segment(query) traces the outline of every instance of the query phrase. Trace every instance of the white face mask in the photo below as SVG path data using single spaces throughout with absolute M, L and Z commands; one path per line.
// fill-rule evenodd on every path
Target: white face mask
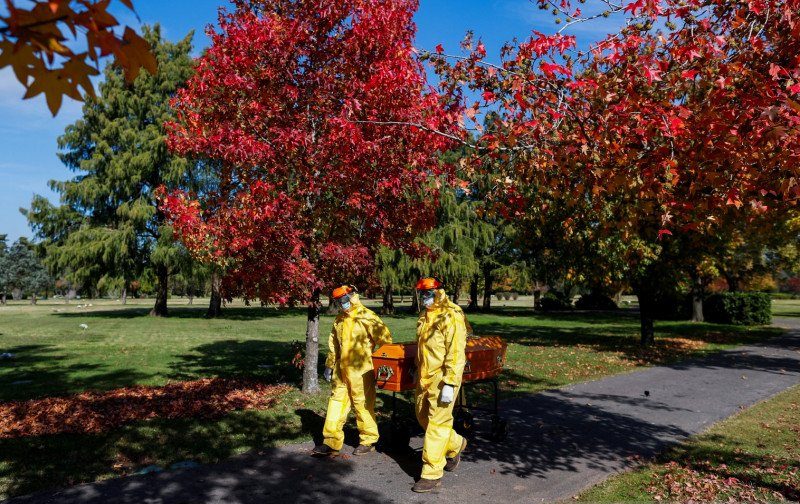
M 351 296 L 352 295 L 348 294 L 342 297 L 337 301 L 342 311 L 347 311 L 351 308 L 352 304 L 351 300 Z
M 427 308 L 431 306 L 434 302 L 435 298 L 435 294 L 434 291 L 424 291 L 421 295 L 421 299 L 423 306 Z

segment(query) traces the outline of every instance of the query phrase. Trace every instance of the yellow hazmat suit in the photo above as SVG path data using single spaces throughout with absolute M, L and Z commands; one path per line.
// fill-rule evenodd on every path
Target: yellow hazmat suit
M 450 301 L 443 289 L 436 289 L 434 303 L 420 315 L 417 326 L 418 350 L 417 358 L 418 380 L 416 391 L 416 414 L 421 426 L 426 430 L 423 446 L 423 460 L 422 479 L 436 480 L 442 477 L 447 458 L 455 457 L 461 449 L 463 438 L 453 430 L 453 410 L 455 399 L 446 405 L 440 401 L 441 389 L 446 384 L 455 388 L 454 397 L 458 397 L 466 358 L 465 353 L 467 330 L 467 323 L 462 309 Z
M 372 359 L 373 349 L 392 342 L 390 330 L 375 313 L 361 304 L 357 294 L 352 294 L 351 299 L 352 307 L 347 311 L 343 311 L 336 317 L 329 339 L 329 352 L 325 366 L 332 369 L 332 392 L 328 404 L 326 418 L 323 430 L 324 444 L 334 450 L 341 450 L 344 438 L 343 426 L 346 421 L 351 405 L 355 411 L 360 438 L 360 444 L 367 446 L 375 444 L 379 436 L 374 410 L 376 393 Z

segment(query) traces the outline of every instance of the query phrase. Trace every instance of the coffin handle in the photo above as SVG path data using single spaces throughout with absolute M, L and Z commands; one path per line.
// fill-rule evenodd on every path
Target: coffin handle
M 378 368 L 377 373 L 377 381 L 387 381 L 394 375 L 394 371 L 389 365 L 383 365 Z

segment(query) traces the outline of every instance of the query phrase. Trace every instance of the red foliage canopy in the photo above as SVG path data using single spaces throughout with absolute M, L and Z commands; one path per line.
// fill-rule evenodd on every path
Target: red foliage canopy
M 209 31 L 213 44 L 198 62 L 197 73 L 173 101 L 180 119 L 170 126 L 169 146 L 182 155 L 213 160 L 219 166 L 213 188 L 201 194 L 175 193 L 163 196 L 162 205 L 187 247 L 199 256 L 227 266 L 226 293 L 281 304 L 307 300 L 313 292 L 372 273 L 374 252 L 379 245 L 408 246 L 415 235 L 431 227 L 437 196 L 429 181 L 449 169 L 437 160 L 436 151 L 447 148 L 451 140 L 428 130 L 452 132 L 460 110 L 427 86 L 424 71 L 413 50 L 415 0 L 304 0 L 235 1 L 235 11 L 219 15 L 219 31 Z
M 639 0 L 631 2 L 602 2 L 630 17 L 626 28 L 584 51 L 578 50 L 573 36 L 535 32 L 530 39 L 505 48 L 499 65 L 487 63 L 482 45 L 466 40 L 467 56 L 447 56 L 442 48 L 428 56 L 451 83 L 466 80 L 484 97 L 466 111 L 474 119 L 480 107 L 496 111 L 500 116 L 478 141 L 493 158 L 503 160 L 508 170 L 500 175 L 506 212 L 517 217 L 539 213 L 543 205 L 556 200 L 575 208 L 574 218 L 564 223 L 568 231 L 574 222 L 591 220 L 591 234 L 611 232 L 657 240 L 685 231 L 710 232 L 722 218 L 776 212 L 796 206 L 800 193 L 800 0 Z M 539 2 L 567 16 L 568 23 L 590 20 L 566 0 Z

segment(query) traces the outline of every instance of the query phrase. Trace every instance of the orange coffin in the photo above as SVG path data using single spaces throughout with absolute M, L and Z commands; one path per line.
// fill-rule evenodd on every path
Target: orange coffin
M 417 343 L 399 343 L 385 345 L 377 349 L 373 354 L 373 365 L 378 388 L 389 391 L 401 391 L 410 390 L 415 388 L 414 374 L 416 365 Z M 498 336 L 488 336 L 477 338 L 468 338 L 466 346 L 466 362 L 462 380 L 466 382 L 491 378 L 498 376 L 502 370 L 505 362 L 507 344 Z

